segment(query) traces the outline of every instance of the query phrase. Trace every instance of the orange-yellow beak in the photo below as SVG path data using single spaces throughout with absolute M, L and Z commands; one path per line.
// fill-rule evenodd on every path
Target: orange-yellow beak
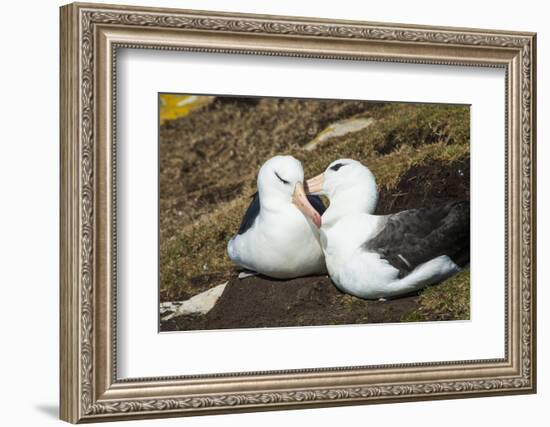
M 321 217 L 320 215 L 311 204 L 307 198 L 304 188 L 303 184 L 300 182 L 296 184 L 294 192 L 292 197 L 292 201 L 304 215 L 308 218 L 319 228 L 321 227 Z
M 306 190 L 308 194 L 319 194 L 322 192 L 324 180 L 324 174 L 320 174 L 306 181 Z

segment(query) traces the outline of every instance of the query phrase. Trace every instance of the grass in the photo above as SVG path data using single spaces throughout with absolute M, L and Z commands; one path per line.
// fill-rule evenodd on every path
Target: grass
M 422 104 L 391 104 L 348 101 L 329 102 L 268 99 L 245 103 L 230 99 L 218 100 L 189 112 L 185 117 L 165 121 L 160 131 L 160 277 L 161 301 L 184 299 L 229 279 L 235 270 L 226 253 L 227 240 L 236 232 L 242 215 L 255 191 L 255 178 L 259 166 L 271 156 L 281 153 L 291 154 L 301 160 L 307 177 L 321 173 L 333 159 L 354 158 L 363 161 L 375 174 L 381 193 L 389 195 L 399 192 L 402 178 L 415 167 L 437 164 L 442 170 L 469 157 L 469 108 L 464 106 L 441 106 Z M 443 285 L 428 289 L 420 295 L 418 311 L 409 315 L 404 321 L 431 314 L 444 317 L 447 312 L 452 319 L 465 315 L 470 299 L 464 297 L 464 282 L 460 287 L 452 279 Z M 365 129 L 321 142 L 311 153 L 302 148 L 333 122 L 352 117 L 373 117 L 375 122 Z M 446 303 L 442 308 L 436 304 L 439 298 Z
M 457 320 L 468 320 L 470 317 L 470 269 L 461 272 L 450 278 L 440 285 L 429 287 L 422 292 L 419 298 L 419 307 L 403 316 L 401 320 L 405 322 L 418 321 Z

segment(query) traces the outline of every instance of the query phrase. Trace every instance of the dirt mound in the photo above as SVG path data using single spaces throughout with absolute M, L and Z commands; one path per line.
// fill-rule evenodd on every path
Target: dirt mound
M 468 156 L 452 162 L 438 160 L 430 160 L 420 165 L 416 165 L 407 170 L 396 185 L 391 191 L 385 190 L 381 191 L 376 211 L 377 214 L 388 214 L 415 207 L 435 206 L 458 200 L 469 200 L 470 194 L 470 158 Z
M 347 295 L 339 291 L 326 276 L 317 276 L 278 281 L 259 276 L 255 276 L 241 280 L 235 278 L 230 281 L 213 309 L 205 316 L 184 316 L 162 323 L 161 331 L 183 330 L 222 329 L 271 327 L 357 324 L 387 322 L 399 322 L 417 306 L 417 295 L 386 301 L 367 301 Z

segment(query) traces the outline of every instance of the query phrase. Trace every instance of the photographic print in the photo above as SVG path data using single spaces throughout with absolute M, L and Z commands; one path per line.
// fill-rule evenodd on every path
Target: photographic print
M 160 93 L 159 98 L 159 243 L 160 331 L 175 331 L 433 321 L 466 320 L 470 318 L 470 106 L 464 105 L 408 103 L 350 100 L 304 99 Z
M 73 423 L 92 422 L 535 393 L 537 376 L 536 301 L 536 34 L 531 32 L 401 24 L 76 3 L 61 7 L 60 32 L 60 418 Z

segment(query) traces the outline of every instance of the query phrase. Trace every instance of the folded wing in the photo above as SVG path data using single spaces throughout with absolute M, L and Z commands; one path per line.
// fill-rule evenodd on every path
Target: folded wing
M 378 253 L 394 267 L 399 270 L 399 278 L 404 277 L 421 264 L 442 255 L 446 255 L 456 264 L 461 267 L 469 263 L 470 245 L 470 215 L 469 202 L 454 202 L 437 207 L 407 210 L 387 216 L 383 227 L 375 237 L 366 242 L 363 247 L 366 251 Z

